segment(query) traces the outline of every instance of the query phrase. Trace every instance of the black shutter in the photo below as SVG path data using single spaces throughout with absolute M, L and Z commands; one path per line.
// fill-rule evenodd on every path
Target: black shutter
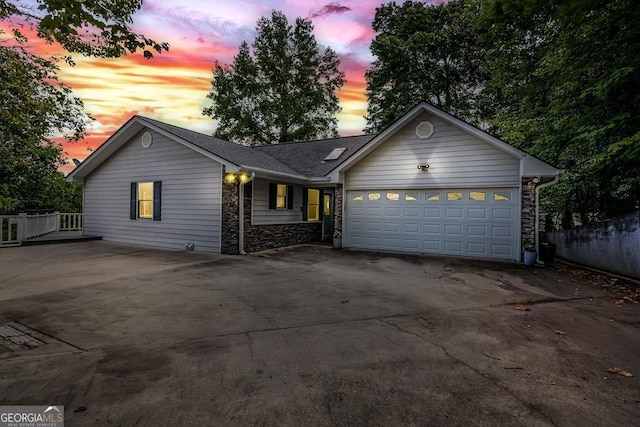
M 277 203 L 277 184 L 275 183 L 269 183 L 269 209 L 276 209 Z
M 323 220 L 324 216 L 324 190 L 321 189 L 319 192 L 319 207 L 318 205 L 319 213 L 319 219 L 322 220 Z
M 287 208 L 288 210 L 292 210 L 293 208 L 293 198 L 294 190 L 293 185 L 287 185 Z
M 133 181 L 130 185 L 130 219 L 132 220 L 136 220 L 137 218 L 137 183 Z
M 308 219 L 308 188 L 303 188 L 303 204 L 302 208 L 303 216 L 303 221 L 307 221 Z
M 162 181 L 154 181 L 153 186 L 153 221 L 161 221 L 161 197 Z

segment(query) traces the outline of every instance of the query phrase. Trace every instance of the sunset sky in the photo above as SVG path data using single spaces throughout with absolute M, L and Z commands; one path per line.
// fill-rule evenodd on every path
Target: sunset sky
M 206 96 L 211 88 L 212 67 L 215 60 L 230 64 L 242 40 L 253 42 L 256 22 L 262 16 L 269 16 L 273 9 L 283 10 L 291 24 L 297 16 L 312 20 L 319 45 L 332 47 L 340 56 L 342 69 L 346 74 L 347 81 L 339 94 L 342 111 L 339 115 L 339 133 L 344 136 L 361 133 L 365 124 L 366 104 L 364 73 L 373 59 L 368 47 L 374 35 L 370 23 L 381 0 L 341 0 L 332 2 L 308 0 L 254 0 L 214 1 L 146 0 L 141 10 L 134 16 L 133 29 L 154 40 L 170 42 L 170 50 L 149 60 L 144 59 L 141 53 L 111 60 L 75 56 L 76 67 L 62 66 L 60 77 L 84 102 L 86 110 L 96 119 L 89 128 L 90 136 L 83 142 L 65 146 L 69 158 L 83 159 L 89 155 L 88 147 L 95 149 L 134 114 L 140 114 L 183 127 L 209 134 L 214 131 L 214 123 L 210 118 L 202 116 L 201 111 L 207 104 Z M 60 53 L 59 47 L 43 45 L 32 40 L 32 47 L 38 53 Z M 427 2 L 436 4 L 443 2 L 436 0 Z

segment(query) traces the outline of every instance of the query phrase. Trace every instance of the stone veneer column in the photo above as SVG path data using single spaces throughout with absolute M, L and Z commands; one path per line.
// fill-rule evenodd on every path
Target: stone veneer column
M 521 224 L 522 247 L 521 250 L 521 260 L 523 257 L 522 251 L 528 247 L 535 247 L 535 216 L 536 212 L 535 207 L 535 191 L 536 185 L 533 180 L 536 178 L 523 178 L 522 183 L 522 201 Z
M 334 198 L 334 230 L 333 237 L 341 239 L 342 237 L 342 221 L 343 199 L 343 184 L 338 184 L 335 189 Z
M 238 232 L 239 226 L 239 183 L 228 184 L 224 179 L 225 171 L 223 166 L 222 181 L 222 219 L 221 252 L 224 254 L 239 254 L 238 248 L 239 240 Z

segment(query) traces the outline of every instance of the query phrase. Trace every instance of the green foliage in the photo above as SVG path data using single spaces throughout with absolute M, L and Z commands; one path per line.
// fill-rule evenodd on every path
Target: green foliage
M 340 111 L 339 102 L 336 93 L 345 82 L 344 73 L 339 70 L 339 58 L 331 48 L 320 49 L 314 37 L 312 23 L 300 18 L 296 19 L 295 25 L 290 25 L 282 12 L 274 11 L 270 19 L 262 17 L 257 24 L 257 36 L 251 48 L 246 42 L 242 43 L 232 65 L 226 66 L 216 63 L 213 71 L 212 90 L 207 97 L 213 101 L 212 106 L 203 110 L 203 114 L 211 117 L 218 122 L 215 136 L 239 143 L 255 145 L 271 144 L 280 142 L 337 136 L 337 126 L 336 113 Z
M 23 48 L 10 49 L 0 45 L 0 129 L 0 208 L 5 212 L 42 207 L 45 200 L 49 185 L 58 174 L 57 168 L 64 163 L 64 153 L 60 145 L 49 138 L 53 135 L 63 135 L 68 141 L 77 141 L 83 137 L 85 124 L 89 117 L 84 113 L 82 102 L 72 96 L 70 88 L 58 81 L 56 73 L 58 68 L 53 60 L 38 57 L 27 52 Z
M 45 58 L 31 54 L 25 47 L 28 40 L 24 33 L 26 27 L 48 43 L 58 42 L 67 52 L 91 56 L 115 58 L 142 49 L 146 58 L 153 57 L 152 51 L 161 52 L 168 49 L 168 43 L 158 43 L 130 30 L 131 16 L 141 7 L 141 0 L 110 0 L 95 2 L 64 0 L 38 0 L 32 3 L 17 1 L 0 0 L 0 18 L 12 34 L 7 34 L 0 30 L 0 91 L 0 213 L 14 213 L 22 210 L 49 208 L 65 211 L 79 211 L 81 207 L 81 186 L 67 183 L 57 169 L 66 159 L 60 144 L 52 140 L 55 135 L 73 143 L 85 137 L 85 125 L 92 118 L 84 112 L 82 101 L 73 96 L 71 89 L 57 79 L 57 57 Z M 71 58 L 67 56 L 62 59 L 73 65 Z
M 640 9 L 630 0 L 572 2 L 565 0 L 538 2 L 523 0 L 494 0 L 476 22 L 488 47 L 487 66 L 493 72 L 483 96 L 497 107 L 492 123 L 494 129 L 501 137 L 526 151 L 566 170 L 560 184 L 547 191 L 548 211 L 570 218 L 570 213 L 577 214 L 583 223 L 623 214 L 640 207 L 640 29 Z
M 108 0 L 98 1 L 52 0 L 39 0 L 31 4 L 19 1 L 0 0 L 0 20 L 7 21 L 14 36 L 19 40 L 25 40 L 22 29 L 26 26 L 34 30 L 39 37 L 50 43 L 57 42 L 68 52 L 90 56 L 114 58 L 142 49 L 145 58 L 151 58 L 154 51 L 159 53 L 168 50 L 168 43 L 156 42 L 132 31 L 130 27 L 132 16 L 142 5 L 142 0 Z
M 395 121 L 410 108 L 422 101 L 427 101 L 444 110 L 478 124 L 484 118 L 477 97 L 485 76 L 482 60 L 484 53 L 474 36 L 471 15 L 466 9 L 463 1 L 455 0 L 437 7 L 420 2 L 407 1 L 401 5 L 391 2 L 376 9 L 373 27 L 377 34 L 371 45 L 371 50 L 376 59 L 366 74 L 368 105 L 367 126 L 365 131 L 379 132 Z

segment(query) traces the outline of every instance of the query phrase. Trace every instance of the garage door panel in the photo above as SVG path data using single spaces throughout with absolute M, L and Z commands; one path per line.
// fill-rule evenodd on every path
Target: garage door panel
M 428 235 L 439 235 L 441 231 L 441 225 L 439 224 L 430 224 L 426 223 L 423 228 L 423 232 Z
M 440 218 L 441 216 L 441 209 L 439 208 L 425 208 L 424 211 L 424 217 L 427 218 Z
M 513 209 L 507 208 L 496 208 L 492 209 L 492 219 L 508 220 L 512 220 L 513 218 Z
M 444 228 L 446 237 L 447 236 L 449 236 L 453 235 L 458 236 L 462 236 L 463 234 L 463 227 L 460 223 L 460 225 L 456 225 L 446 224 Z
M 486 219 L 487 217 L 487 209 L 485 208 L 469 208 L 468 211 L 468 218 L 471 219 Z
M 413 222 L 409 223 L 404 223 L 403 231 L 406 233 L 418 233 L 420 228 L 418 223 L 414 223 Z
M 487 250 L 487 245 L 483 243 L 471 242 L 467 244 L 467 249 L 469 254 L 479 256 L 484 256 L 488 255 Z
M 448 219 L 459 219 L 463 218 L 463 209 L 461 208 L 446 208 L 445 211 L 445 217 Z
M 463 243 L 458 241 L 445 241 L 444 244 L 444 248 L 446 253 L 462 254 L 463 252 Z
M 386 207 L 384 211 L 386 217 L 399 217 L 400 215 L 400 207 Z
M 419 213 L 420 211 L 418 207 L 405 207 L 403 210 L 403 215 L 406 217 L 415 217 L 415 218 L 419 217 Z
M 467 227 L 468 233 L 466 234 L 470 237 L 483 237 L 487 236 L 487 226 L 475 225 L 470 225 Z
M 512 227 L 498 226 L 492 226 L 491 229 L 491 233 L 492 237 L 501 238 L 512 238 L 513 236 L 513 231 L 514 231 Z
M 345 243 L 348 247 L 397 251 L 513 259 L 518 258 L 518 235 L 517 218 L 519 197 L 517 189 L 454 189 L 450 190 L 377 190 L 348 192 L 346 199 Z

